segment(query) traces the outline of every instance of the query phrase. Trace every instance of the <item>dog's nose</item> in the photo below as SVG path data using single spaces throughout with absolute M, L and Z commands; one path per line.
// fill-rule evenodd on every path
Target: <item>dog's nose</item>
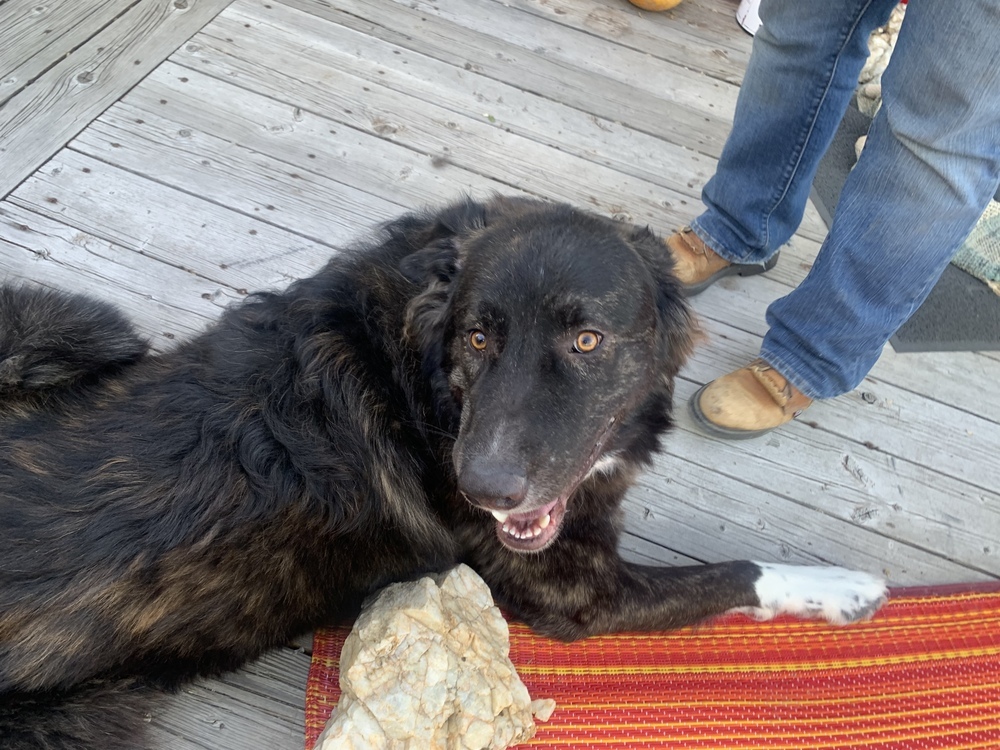
M 477 457 L 466 460 L 458 479 L 459 489 L 472 501 L 484 508 L 499 510 L 509 510 L 515 508 L 525 499 L 527 492 L 527 478 L 524 471 L 513 467 L 503 465 L 484 457 Z

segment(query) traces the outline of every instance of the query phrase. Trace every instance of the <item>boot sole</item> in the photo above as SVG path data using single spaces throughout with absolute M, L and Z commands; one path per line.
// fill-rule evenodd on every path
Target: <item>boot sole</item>
M 737 275 L 742 277 L 758 275 L 773 269 L 778 260 L 779 253 L 777 253 L 762 264 L 732 264 L 721 269 L 697 284 L 689 285 L 682 285 L 681 290 L 684 297 L 691 297 L 700 293 L 720 279 L 728 276 Z
M 742 440 L 756 438 L 771 432 L 777 428 L 768 428 L 760 430 L 739 430 L 720 426 L 710 421 L 701 409 L 699 403 L 701 394 L 706 390 L 711 383 L 707 383 L 695 392 L 689 401 L 689 409 L 696 424 L 701 430 L 712 436 L 730 440 Z

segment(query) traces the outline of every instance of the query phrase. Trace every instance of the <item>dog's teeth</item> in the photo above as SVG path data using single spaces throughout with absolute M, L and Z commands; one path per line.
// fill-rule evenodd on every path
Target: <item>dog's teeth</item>
M 542 534 L 543 530 L 547 528 L 551 522 L 551 516 L 547 514 L 534 522 L 529 528 L 523 528 L 511 521 L 507 518 L 509 514 L 498 511 L 490 511 L 502 524 L 501 528 L 504 533 L 519 540 L 528 540 L 536 538 Z

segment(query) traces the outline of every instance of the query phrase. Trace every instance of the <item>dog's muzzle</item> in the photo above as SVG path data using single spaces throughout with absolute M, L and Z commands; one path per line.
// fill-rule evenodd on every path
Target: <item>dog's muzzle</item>
M 492 514 L 496 520 L 496 533 L 501 542 L 510 549 L 521 552 L 536 552 L 549 545 L 556 538 L 566 507 L 566 498 L 560 497 L 541 506 L 524 508 L 529 494 L 529 482 L 525 471 L 504 465 L 485 457 L 474 457 L 464 462 L 458 478 L 459 489 L 472 505 Z

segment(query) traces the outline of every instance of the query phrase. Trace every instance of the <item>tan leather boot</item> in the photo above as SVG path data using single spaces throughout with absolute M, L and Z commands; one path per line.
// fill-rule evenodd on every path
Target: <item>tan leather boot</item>
M 674 271 L 681 283 L 684 296 L 693 296 L 703 291 L 720 278 L 731 275 L 749 276 L 767 272 L 777 263 L 778 252 L 764 263 L 746 264 L 732 263 L 719 256 L 698 237 L 690 227 L 684 227 L 669 236 L 665 242 L 675 262 Z
M 704 386 L 695 393 L 690 402 L 692 413 L 697 424 L 708 433 L 723 438 L 742 439 L 760 436 L 798 417 L 812 402 L 763 359 L 757 359 L 746 366 L 713 381 Z

